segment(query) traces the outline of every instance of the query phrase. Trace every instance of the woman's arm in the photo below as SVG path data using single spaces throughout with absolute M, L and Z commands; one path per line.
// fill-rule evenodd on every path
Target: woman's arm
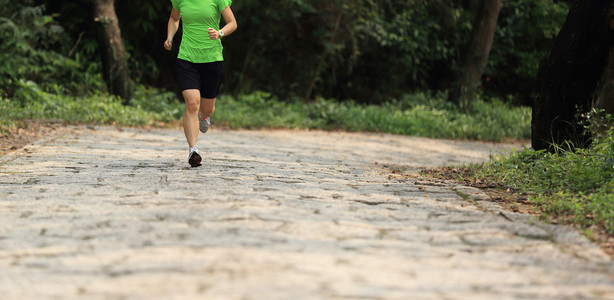
M 232 34 L 238 27 L 237 22 L 233 13 L 230 7 L 231 6 L 228 6 L 222 11 L 222 15 L 226 23 L 226 24 L 223 28 L 219 29 L 224 32 L 224 36 L 226 36 Z M 219 32 L 212 28 L 208 28 L 210 39 L 215 40 L 220 38 L 219 33 Z
M 167 39 L 164 44 L 165 49 L 170 51 L 172 47 L 172 41 L 178 29 L 179 24 L 180 20 L 180 14 L 178 10 L 176 10 L 173 6 L 169 19 L 167 29 Z

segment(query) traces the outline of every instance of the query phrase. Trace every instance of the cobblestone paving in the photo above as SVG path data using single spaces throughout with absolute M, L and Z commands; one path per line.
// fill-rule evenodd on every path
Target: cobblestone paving
M 73 128 L 63 135 L 50 137 L 0 159 L 0 299 L 614 299 L 614 264 L 602 251 L 574 231 L 562 226 L 545 225 L 528 217 L 499 210 L 479 190 L 420 179 L 391 176 L 384 166 L 412 170 L 417 167 L 485 161 L 491 152 L 508 149 L 504 146 L 369 134 L 280 131 L 213 131 L 201 137 L 200 150 L 207 148 L 203 168 L 187 168 L 187 151 L 182 133 L 177 130 L 119 130 L 103 127 L 94 129 Z

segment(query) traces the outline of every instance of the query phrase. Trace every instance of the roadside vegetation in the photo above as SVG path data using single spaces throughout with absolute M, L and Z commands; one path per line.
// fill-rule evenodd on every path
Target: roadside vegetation
M 144 83 L 137 84 L 132 99 L 121 100 L 110 94 L 101 75 L 102 67 L 96 58 L 95 44 L 87 40 L 80 51 L 74 51 L 65 28 L 50 15 L 46 15 L 42 6 L 25 6 L 11 5 L 5 0 L 0 0 L 5 6 L 0 11 L 0 36 L 4 42 L 0 46 L 0 131 L 5 131 L 18 126 L 25 120 L 60 120 L 68 124 L 111 124 L 119 126 L 166 126 L 182 119 L 183 105 L 175 93 L 161 87 L 153 87 Z M 409 92 L 374 103 L 318 97 L 305 101 L 302 95 L 286 93 L 282 96 L 256 90 L 224 92 L 218 103 L 218 107 L 213 122 L 228 128 L 285 128 L 364 131 L 443 138 L 497 141 L 530 138 L 530 109 L 522 106 L 515 106 L 507 99 L 500 100 L 495 96 L 486 96 L 476 101 L 468 113 L 461 112 L 456 105 L 446 100 L 448 96 L 443 91 Z M 159 72 L 153 65 L 152 70 Z
M 60 121 L 67 124 L 134 126 L 165 126 L 178 119 L 183 112 L 182 105 L 175 100 L 175 94 L 141 87 L 137 90 L 135 98 L 129 100 L 129 105 L 125 105 L 116 97 L 104 94 L 96 94 L 85 96 L 69 96 L 45 92 L 38 90 L 32 90 L 28 93 L 28 97 L 22 101 L 10 101 L 4 98 L 0 102 L 0 113 L 3 117 L 0 121 L 0 130 L 6 131 L 14 127 L 19 127 L 22 121 L 41 120 L 47 120 Z
M 610 125 L 613 116 L 596 111 L 584 117 L 587 131 L 592 129 L 595 137 L 592 146 L 586 149 L 576 148 L 569 144 L 564 147 L 556 147 L 555 152 L 537 151 L 527 148 L 503 155 L 493 157 L 487 163 L 456 167 L 449 167 L 425 171 L 424 175 L 453 180 L 493 191 L 506 207 L 516 210 L 538 214 L 543 221 L 574 225 L 583 230 L 588 237 L 598 240 L 614 255 L 614 244 L 612 238 L 614 234 L 614 129 Z M 519 208 L 529 206 L 528 211 Z M 506 195 L 500 198 L 501 192 Z
M 419 94 L 406 96 L 401 100 L 388 102 L 381 105 L 360 104 L 352 101 L 341 102 L 323 99 L 307 103 L 301 100 L 282 101 L 267 93 L 257 92 L 236 96 L 222 96 L 219 100 L 213 122 L 226 128 L 282 128 L 363 131 L 442 138 L 496 141 L 526 139 L 530 138 L 530 109 L 525 107 L 513 107 L 498 100 L 477 101 L 468 114 L 462 113 L 443 96 Z M 103 94 L 95 94 L 83 96 L 69 96 L 46 92 L 33 85 L 22 89 L 21 101 L 10 101 L 4 98 L 0 103 L 0 113 L 3 117 L 0 124 L 4 130 L 19 125 L 20 120 L 28 119 L 45 120 L 61 120 L 69 124 L 111 124 L 119 126 L 166 126 L 182 118 L 184 106 L 176 99 L 175 94 L 156 89 L 141 87 L 136 90 L 135 97 L 125 105 L 116 97 Z
M 525 139 L 530 137 L 530 109 L 525 107 L 512 107 L 498 100 L 476 102 L 469 114 L 461 113 L 458 108 L 445 100 L 445 96 L 420 94 L 408 95 L 400 100 L 396 100 L 377 105 L 360 104 L 352 101 L 339 102 L 333 100 L 321 99 L 308 103 L 299 100 L 289 101 L 281 101 L 267 93 L 254 93 L 235 97 L 225 97 L 219 102 L 214 121 L 226 123 L 232 128 L 286 128 L 361 131 L 377 132 L 440 138 L 498 141 L 510 139 Z
M 610 130 L 605 138 L 598 140 L 592 148 L 573 151 L 560 149 L 557 153 L 527 149 L 494 159 L 484 165 L 472 167 L 475 179 L 501 182 L 518 192 L 527 193 L 532 204 L 536 205 L 545 220 L 559 220 L 579 225 L 585 228 L 596 227 L 605 231 L 614 236 L 614 131 Z

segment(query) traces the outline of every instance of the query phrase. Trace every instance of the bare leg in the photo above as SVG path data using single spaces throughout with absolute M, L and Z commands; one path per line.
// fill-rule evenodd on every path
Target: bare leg
M 183 123 L 184 132 L 190 148 L 194 147 L 197 142 L 199 130 L 198 117 L 199 108 L 200 104 L 200 91 L 195 89 L 190 90 L 184 90 L 182 93 L 184 97 L 185 101 L 185 110 L 184 114 Z
M 213 114 L 215 110 L 215 106 L 216 98 L 211 99 L 203 98 L 202 98 L 200 102 L 200 111 L 202 118 L 206 119 L 207 118 L 213 115 Z

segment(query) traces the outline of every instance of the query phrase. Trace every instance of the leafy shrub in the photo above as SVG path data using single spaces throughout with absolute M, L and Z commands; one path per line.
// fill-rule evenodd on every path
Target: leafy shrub
M 23 119 L 56 120 L 63 120 L 70 124 L 113 124 L 121 126 L 137 126 L 166 124 L 180 118 L 183 113 L 183 105 L 177 101 L 173 94 L 149 88 L 139 87 L 135 96 L 131 101 L 131 105 L 124 105 L 116 97 L 104 94 L 96 94 L 85 96 L 71 96 L 50 93 L 40 90 L 33 82 L 26 86 L 21 86 L 20 92 L 28 95 L 23 102 L 11 101 L 4 99 L 0 99 L 0 112 L 3 116 L 0 120 L 0 129 L 15 126 L 18 121 Z
M 490 102 L 478 101 L 468 115 L 460 112 L 455 106 L 444 100 L 446 95 L 431 96 L 424 94 L 418 94 L 407 96 L 401 100 L 393 101 L 378 105 L 359 104 L 351 101 L 339 102 L 333 100 L 321 99 L 314 103 L 306 103 L 300 100 L 282 101 L 268 93 L 258 92 L 237 97 L 225 96 L 218 101 L 214 122 L 222 122 L 233 128 L 277 127 L 379 132 L 440 138 L 471 139 L 498 141 L 508 138 L 521 139 L 530 137 L 530 109 L 522 107 L 514 108 L 498 100 Z
M 597 226 L 604 229 L 610 234 L 614 234 L 614 130 L 610 129 L 604 137 L 596 140 L 590 149 L 578 149 L 574 152 L 562 149 L 557 153 L 527 149 L 515 152 L 507 156 L 500 156 L 481 166 L 474 166 L 476 177 L 485 180 L 503 182 L 509 186 L 527 193 L 531 196 L 530 200 L 540 207 L 545 216 L 551 216 L 584 226 Z
M 409 93 L 426 90 L 446 90 L 450 85 L 452 75 L 471 28 L 471 17 L 467 3 L 476 1 L 421 0 L 417 1 L 383 0 L 361 1 L 284 0 L 280 1 L 235 1 L 232 5 L 240 27 L 238 32 L 224 40 L 226 63 L 226 87 L 235 94 L 265 90 L 282 99 L 293 97 L 305 98 L 313 84 L 311 95 L 342 100 L 353 99 L 361 103 L 382 103 Z M 538 63 L 547 52 L 564 19 L 567 9 L 566 1 L 540 0 L 505 0 L 503 5 L 489 63 L 488 74 L 492 80 L 485 85 L 488 96 L 501 97 L 511 94 L 523 99 L 523 104 L 528 104 Z M 173 63 L 172 55 L 162 49 L 171 2 L 159 1 L 131 0 L 115 2 L 132 75 L 138 82 L 176 88 L 169 71 Z M 91 20 L 82 12 L 88 9 L 86 2 L 50 0 L 46 3 L 53 13 L 58 13 L 63 27 L 70 33 L 57 35 L 65 38 L 83 36 L 78 44 L 74 39 L 60 43 L 65 46 L 78 45 L 76 53 L 90 61 L 97 61 L 96 42 L 91 32 Z M 3 0 L 11 7 L 20 7 L 14 2 Z M 62 53 L 68 53 L 70 49 L 62 49 Z
M 0 96 L 17 101 L 26 101 L 23 94 L 20 90 L 25 85 L 31 85 L 31 82 L 35 82 L 38 88 L 50 92 L 57 92 L 79 94 L 92 89 L 102 89 L 104 85 L 97 74 L 97 70 L 91 68 L 83 68 L 90 63 L 67 58 L 57 51 L 58 47 L 66 42 L 63 28 L 48 15 L 43 15 L 44 6 L 35 6 L 34 1 L 28 0 L 18 1 L 0 0 L 0 50 Z
M 568 4 L 562 1 L 542 0 L 513 0 L 504 2 L 500 14 L 495 38 L 489 60 L 487 73 L 491 76 L 490 81 L 486 83 L 487 89 L 500 95 L 513 95 L 517 97 L 516 101 L 526 105 L 530 104 L 535 87 L 535 81 L 540 61 L 546 56 L 564 21 L 569 9 Z
M 312 82 L 314 86 L 313 94 L 342 100 L 353 99 L 359 102 L 380 104 L 408 93 L 424 90 L 445 90 L 450 86 L 455 70 L 471 29 L 472 14 L 466 7 L 468 1 L 347 1 L 331 1 L 306 0 L 302 1 L 278 1 L 274 3 L 242 1 L 233 5 L 241 24 L 239 33 L 249 39 L 231 38 L 225 41 L 230 73 L 229 84 L 234 89 L 246 92 L 253 90 L 266 90 L 281 98 L 290 96 L 305 97 Z M 490 97 L 503 97 L 511 93 L 524 104 L 528 104 L 539 62 L 545 56 L 562 24 L 568 9 L 564 2 L 548 0 L 504 0 L 487 72 L 489 80 L 483 85 Z M 268 28 L 263 33 L 260 28 Z

